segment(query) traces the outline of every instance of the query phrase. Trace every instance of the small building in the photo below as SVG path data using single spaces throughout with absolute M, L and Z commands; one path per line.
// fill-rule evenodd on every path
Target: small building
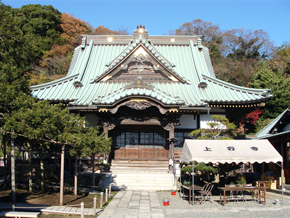
M 109 157 L 116 160 L 167 160 L 173 158 L 175 150 L 182 146 L 184 140 L 192 130 L 200 128 L 209 128 L 206 124 L 212 120 L 211 115 L 221 115 L 227 117 L 231 122 L 240 118 L 259 107 L 264 106 L 267 99 L 271 97 L 270 89 L 254 89 L 231 84 L 216 78 L 211 62 L 209 50 L 203 46 L 201 36 L 172 36 L 168 35 L 156 36 L 150 36 L 144 26 L 139 25 L 132 35 L 82 35 L 82 44 L 75 49 L 68 73 L 64 78 L 41 85 L 32 86 L 32 96 L 50 101 L 52 104 L 63 103 L 68 107 L 70 112 L 84 115 L 91 126 L 98 126 L 113 139 L 112 151 Z
M 284 173 L 285 181 L 286 184 L 290 184 L 290 107 L 288 107 L 288 108 L 258 133 L 256 135 L 257 139 L 268 139 L 271 143 L 281 155 L 283 158 L 283 162 L 284 164 L 283 169 Z M 280 177 L 281 173 L 281 168 L 277 166 L 274 164 L 268 164 L 266 167 L 264 164 L 262 171 L 263 172 L 269 171 L 273 172 L 276 177 Z

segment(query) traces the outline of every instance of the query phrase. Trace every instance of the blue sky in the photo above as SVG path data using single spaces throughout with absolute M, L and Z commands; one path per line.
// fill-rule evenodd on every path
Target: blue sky
M 184 24 L 198 18 L 204 21 L 219 25 L 221 30 L 237 29 L 242 27 L 247 29 L 258 30 L 262 29 L 268 33 L 272 42 L 277 46 L 281 46 L 285 42 L 290 42 L 290 0 L 222 0 L 187 0 L 183 1 L 169 0 L 130 0 L 126 1 L 122 0 L 2 0 L 2 2 L 15 8 L 19 8 L 23 5 L 30 4 L 34 4 L 51 5 L 61 12 L 65 12 L 71 14 L 80 19 L 89 23 L 95 27 L 102 25 L 111 29 L 116 30 L 124 28 L 128 29 L 131 35 L 135 29 L 137 25 L 144 24 L 150 35 L 159 35 L 168 34 L 168 30 L 175 30 Z

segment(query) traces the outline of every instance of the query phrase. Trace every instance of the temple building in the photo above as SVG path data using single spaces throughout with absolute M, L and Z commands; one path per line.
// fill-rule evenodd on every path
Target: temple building
M 283 161 L 284 165 L 283 168 L 285 179 L 285 184 L 290 184 L 290 107 L 289 107 L 277 117 L 264 128 L 256 134 L 256 139 L 268 139 L 275 148 L 281 155 L 283 157 Z M 274 180 L 278 180 L 280 176 L 280 167 L 272 163 L 268 165 L 263 164 L 262 172 L 266 174 L 270 172 L 274 174 L 270 176 L 275 176 Z M 277 182 L 277 186 L 278 184 L 280 182 Z
M 168 35 L 156 36 L 150 36 L 144 26 L 139 25 L 132 35 L 83 35 L 81 44 L 75 50 L 68 73 L 64 78 L 41 85 L 32 86 L 32 96 L 50 101 L 52 103 L 65 103 L 71 113 L 77 113 L 84 116 L 91 126 L 99 126 L 101 131 L 106 132 L 113 140 L 111 152 L 108 160 L 169 160 L 182 145 L 184 140 L 192 130 L 200 128 L 209 128 L 207 123 L 212 121 L 211 115 L 221 115 L 227 117 L 231 122 L 240 118 L 259 107 L 264 106 L 271 94 L 269 89 L 254 89 L 231 84 L 216 78 L 211 62 L 209 50 L 203 46 L 201 36 L 173 36 Z
M 61 79 L 41 85 L 32 86 L 32 96 L 50 101 L 52 103 L 65 103 L 71 112 L 86 116 L 87 121 L 93 126 L 98 126 L 113 139 L 113 144 L 111 158 L 116 159 L 168 159 L 170 139 L 176 138 L 179 140 L 174 142 L 175 146 L 182 144 L 183 140 L 192 130 L 200 128 L 209 128 L 206 124 L 211 120 L 211 116 L 215 114 L 226 116 L 231 122 L 238 119 L 257 108 L 264 105 L 266 101 L 271 95 L 269 89 L 255 89 L 237 86 L 223 81 L 216 78 L 210 59 L 209 50 L 202 45 L 201 36 L 149 36 L 145 27 L 141 25 L 135 30 L 133 35 L 115 35 L 111 36 L 97 35 L 83 35 L 82 44 L 76 48 L 67 75 Z

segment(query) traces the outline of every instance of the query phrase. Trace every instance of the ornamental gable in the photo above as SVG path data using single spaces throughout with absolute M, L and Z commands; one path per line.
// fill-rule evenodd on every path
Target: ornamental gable
M 154 46 L 148 38 L 148 35 L 143 26 L 140 26 L 133 36 L 134 37 L 127 47 L 118 57 L 114 59 L 111 63 L 107 64 L 107 68 L 105 72 L 100 75 L 97 79 L 96 77 L 92 83 L 109 81 L 112 82 L 132 81 L 141 76 L 144 79 L 148 81 L 173 82 L 178 83 L 187 83 L 184 78 L 180 77 L 177 72 L 175 72 L 173 68 L 175 66 L 167 60 L 156 50 Z

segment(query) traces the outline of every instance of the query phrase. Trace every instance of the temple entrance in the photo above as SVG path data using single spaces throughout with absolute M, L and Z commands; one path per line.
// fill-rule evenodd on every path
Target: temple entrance
M 164 130 L 161 126 L 154 126 L 128 125 L 120 125 L 113 130 L 111 135 L 113 139 L 114 159 L 118 160 L 122 159 L 135 160 L 168 160 L 169 151 L 168 150 L 168 131 Z

